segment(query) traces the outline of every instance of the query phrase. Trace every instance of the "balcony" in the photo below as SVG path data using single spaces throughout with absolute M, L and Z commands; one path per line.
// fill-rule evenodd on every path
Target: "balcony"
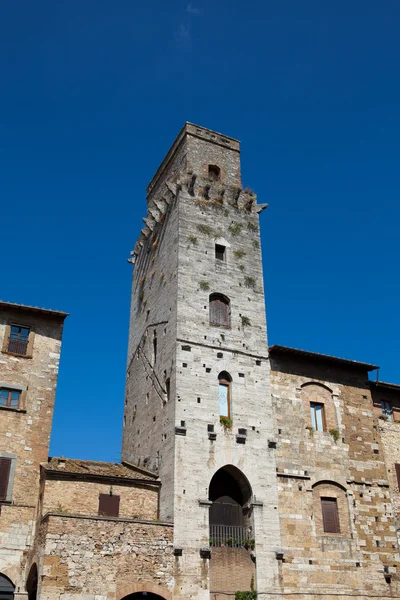
M 209 542 L 211 547 L 226 547 L 239 548 L 254 549 L 254 539 L 249 539 L 248 528 L 241 526 L 217 525 L 212 525 L 210 525 L 210 540 Z
M 18 354 L 24 356 L 27 354 L 28 340 L 18 339 L 9 338 L 7 350 L 8 352 Z

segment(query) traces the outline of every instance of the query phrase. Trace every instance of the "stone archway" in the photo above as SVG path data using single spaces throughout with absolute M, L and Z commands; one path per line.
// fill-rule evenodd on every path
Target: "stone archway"
M 13 600 L 14 598 L 14 593 L 15 587 L 9 578 L 4 575 L 0 573 L 0 600 Z
M 209 490 L 209 498 L 212 502 L 209 513 L 210 531 L 210 545 L 217 546 L 246 547 L 250 540 L 254 538 L 250 501 L 252 496 L 252 490 L 249 482 L 243 473 L 233 465 L 225 465 L 216 472 L 210 481 Z
M 33 563 L 30 569 L 26 584 L 26 589 L 28 593 L 28 600 L 36 600 L 37 598 L 38 575 L 37 567 L 36 563 Z
M 147 582 L 136 582 L 134 583 L 126 584 L 117 588 L 116 600 L 172 600 L 172 593 L 162 586 Z

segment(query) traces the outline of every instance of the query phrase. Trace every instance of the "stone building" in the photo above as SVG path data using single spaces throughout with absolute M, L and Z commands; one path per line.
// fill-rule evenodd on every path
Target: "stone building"
M 379 381 L 377 366 L 275 345 L 268 349 L 258 215 L 266 208 L 250 189 L 242 189 L 239 141 L 188 123 L 183 128 L 148 186 L 147 213 L 141 233 L 132 253 L 133 273 L 121 464 L 47 457 L 64 313 L 0 303 L 0 342 L 2 348 L 0 394 L 0 599 L 25 596 L 50 600 L 172 599 L 227 600 L 247 591 L 240 599 L 285 600 L 363 600 L 367 598 L 400 598 L 398 520 L 400 505 L 400 386 Z

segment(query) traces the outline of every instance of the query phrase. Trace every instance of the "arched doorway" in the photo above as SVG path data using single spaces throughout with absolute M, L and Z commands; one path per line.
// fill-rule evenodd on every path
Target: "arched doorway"
M 37 596 L 38 577 L 37 566 L 35 562 L 31 567 L 29 573 L 26 585 L 26 587 L 28 594 L 28 600 L 36 600 Z
M 254 535 L 250 502 L 252 495 L 252 490 L 250 484 L 244 474 L 238 469 L 232 465 L 226 465 L 217 471 L 211 480 L 209 488 L 209 498 L 212 502 L 209 513 L 210 533 L 210 545 L 217 547 L 234 547 L 239 548 L 254 546 Z
M 143 591 L 139 592 L 133 593 L 124 597 L 123 600 L 165 600 L 162 595 L 161 597 L 160 595 L 154 593 L 145 591 Z
M 0 600 L 13 600 L 15 587 L 11 581 L 4 575 L 0 573 Z

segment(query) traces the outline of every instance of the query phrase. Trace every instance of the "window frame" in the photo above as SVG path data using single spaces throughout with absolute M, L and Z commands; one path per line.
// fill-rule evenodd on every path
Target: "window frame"
M 393 405 L 391 401 L 381 399 L 380 401 L 381 407 L 382 417 L 386 417 L 387 421 L 393 422 L 394 421 L 393 410 Z
M 16 458 L 17 458 L 15 454 L 5 453 L 0 453 L 0 461 L 5 460 L 9 461 L 8 479 L 6 489 L 6 493 L 4 498 L 0 498 L 0 504 L 8 503 L 12 503 L 12 493 L 14 481 L 16 465 Z
M 3 341 L 2 352 L 6 354 L 17 356 L 23 358 L 29 358 L 29 359 L 33 357 L 33 349 L 35 334 L 32 324 L 22 321 L 10 321 L 5 327 L 5 332 Z M 12 340 L 11 333 L 11 327 L 17 327 L 27 329 L 29 329 L 29 333 L 25 353 L 16 352 L 9 349 L 10 345 L 10 341 Z
M 209 326 L 219 327 L 227 329 L 231 329 L 231 303 L 230 298 L 219 292 L 215 292 L 209 295 Z M 217 306 L 214 303 L 218 302 L 224 305 L 226 313 L 225 313 L 227 325 L 212 319 L 217 310 L 213 310 L 213 306 Z
M 310 401 L 310 410 L 311 424 L 315 431 L 322 431 L 326 432 L 327 430 L 326 424 L 325 405 L 324 403 L 318 402 Z M 322 429 L 318 429 L 318 421 L 316 409 L 317 407 L 321 407 L 321 413 Z M 313 417 L 314 414 L 314 419 Z M 315 422 L 315 427 L 314 425 Z
M 0 384 L 0 395 L 2 391 L 7 391 L 7 404 L 3 405 L 4 404 L 0 404 L 1 409 L 2 408 L 8 408 L 16 410 L 20 409 L 21 405 L 22 390 L 10 387 L 2 386 Z M 11 397 L 13 393 L 18 393 L 18 401 L 17 406 L 11 406 L 10 402 L 11 402 L 12 398 Z
M 219 417 L 225 417 L 229 419 L 231 418 L 232 411 L 231 410 L 231 391 L 232 379 L 229 373 L 222 371 L 218 376 L 218 393 L 221 387 L 227 388 L 227 414 L 221 414 L 221 405 L 219 400 Z M 218 400 L 219 398 L 219 392 L 218 394 Z
M 115 494 L 99 493 L 99 499 L 98 514 L 99 516 L 108 517 L 119 518 L 120 500 L 120 496 Z M 106 498 L 112 498 L 116 500 L 111 503 L 108 507 L 103 505 L 103 510 L 101 510 L 102 504 L 102 499 L 104 502 Z M 110 508 L 111 504 L 113 504 L 116 506 L 116 510 L 107 512 L 107 508 Z M 109 514 L 112 512 L 113 514 Z M 116 512 L 118 514 L 114 514 Z M 104 503 L 107 504 L 107 502 Z
M 226 263 L 226 246 L 222 244 L 215 243 L 215 259 L 219 265 L 219 263 Z M 222 258 L 219 257 L 218 254 L 222 254 Z M 222 253 L 220 250 L 218 249 L 222 249 Z
M 320 498 L 322 515 L 323 533 L 330 534 L 341 534 L 339 514 L 338 500 L 336 497 L 322 496 Z M 329 525 L 327 521 L 328 517 L 325 510 L 324 511 L 324 506 L 329 506 L 334 507 L 333 511 L 329 517 L 333 517 L 334 525 L 334 530 L 329 529 Z

